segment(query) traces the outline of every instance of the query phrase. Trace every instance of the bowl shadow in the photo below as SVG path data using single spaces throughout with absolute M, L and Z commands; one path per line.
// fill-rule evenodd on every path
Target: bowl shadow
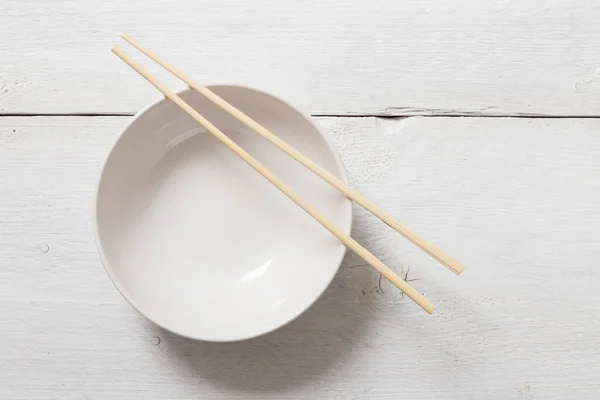
M 228 343 L 214 343 L 197 341 L 181 337 L 151 324 L 152 328 L 161 338 L 161 348 L 172 361 L 172 365 L 181 375 L 194 377 L 200 386 L 209 384 L 220 388 L 224 387 L 243 393 L 282 393 L 304 385 L 314 387 L 315 382 L 325 378 L 331 369 L 346 363 L 360 342 L 364 342 L 375 325 L 374 321 L 380 309 L 376 301 L 361 299 L 364 289 L 372 289 L 374 272 L 367 268 L 349 268 L 347 256 L 342 267 L 329 287 L 316 303 L 296 319 L 285 326 L 265 335 L 244 341 Z

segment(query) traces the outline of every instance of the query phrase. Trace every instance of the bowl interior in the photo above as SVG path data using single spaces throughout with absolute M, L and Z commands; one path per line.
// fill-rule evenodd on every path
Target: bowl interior
M 164 99 L 149 108 L 133 120 L 116 143 L 108 158 L 100 180 L 96 208 L 96 235 L 102 259 L 113 282 L 129 302 L 145 316 L 166 329 L 191 338 L 215 341 L 239 340 L 265 333 L 286 323 L 311 305 L 325 289 L 337 271 L 345 250 L 340 242 L 278 190 L 171 102 Z M 351 225 L 351 204 L 343 195 L 269 143 L 194 91 L 181 92 L 184 99 L 347 233 Z M 260 91 L 236 86 L 212 86 L 211 89 L 338 177 L 347 180 L 342 162 L 329 140 L 304 116 L 286 103 Z

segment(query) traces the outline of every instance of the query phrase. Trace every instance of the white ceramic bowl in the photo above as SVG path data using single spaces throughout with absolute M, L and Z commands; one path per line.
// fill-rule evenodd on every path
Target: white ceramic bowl
M 230 341 L 246 339 L 274 330 L 298 316 L 322 294 L 338 270 L 345 248 L 338 240 L 170 101 L 161 100 L 138 114 L 124 130 L 108 157 L 101 176 L 96 199 L 94 227 L 99 252 L 108 274 L 122 295 L 142 314 L 161 327 L 189 338 L 211 341 Z M 350 201 L 326 183 L 196 92 L 189 90 L 179 93 L 183 98 L 346 232 L 350 233 L 352 215 Z M 344 166 L 331 141 L 307 117 L 285 102 L 261 91 L 237 86 L 211 86 L 213 91 L 271 130 L 329 171 L 347 182 Z

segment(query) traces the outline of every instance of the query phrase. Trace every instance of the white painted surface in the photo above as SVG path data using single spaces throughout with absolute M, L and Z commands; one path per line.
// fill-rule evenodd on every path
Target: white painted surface
M 390 115 L 473 114 L 497 115 L 514 114 L 597 115 L 600 107 L 600 57 L 598 53 L 600 2 L 593 0 L 518 1 L 514 0 L 396 1 L 383 0 L 355 1 L 261 0 L 154 1 L 130 0 L 83 1 L 3 0 L 0 5 L 0 113 L 131 113 L 158 97 L 153 89 L 110 53 L 110 46 L 119 42 L 118 34 L 125 30 L 203 83 L 242 83 L 271 91 L 293 101 L 314 114 L 381 114 Z M 152 68 L 162 77 L 168 76 L 158 68 Z M 183 87 L 172 78 L 167 82 Z
M 56 117 L 16 118 L 0 117 L 0 397 L 8 399 L 178 399 L 201 398 L 275 399 L 517 399 L 595 399 L 600 389 L 600 276 L 597 265 L 600 254 L 600 136 L 600 121 L 593 119 L 423 118 L 396 120 L 366 118 L 320 119 L 319 123 L 332 135 L 346 162 L 353 184 L 368 196 L 468 266 L 462 277 L 455 277 L 375 219 L 356 208 L 354 237 L 402 272 L 410 267 L 409 280 L 439 307 L 430 317 L 384 282 L 379 290 L 377 276 L 350 254 L 333 284 L 316 305 L 292 324 L 269 335 L 248 342 L 215 345 L 189 341 L 165 333 L 144 320 L 116 293 L 99 262 L 91 234 L 90 211 L 95 183 L 103 158 L 128 117 Z

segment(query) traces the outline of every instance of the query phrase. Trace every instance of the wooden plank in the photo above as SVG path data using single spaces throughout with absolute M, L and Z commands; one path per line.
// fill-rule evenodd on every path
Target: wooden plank
M 287 98 L 313 114 L 341 115 L 354 114 L 401 115 L 600 115 L 600 60 L 598 56 L 600 3 L 593 0 L 555 0 L 524 2 L 502 0 L 410 1 L 359 1 L 335 0 L 318 3 L 302 0 L 248 2 L 244 0 L 218 0 L 174 2 L 118 1 L 85 2 L 29 0 L 4 0 L 0 5 L 0 113 L 133 113 L 160 96 L 108 51 L 119 40 L 117 35 L 125 30 L 204 83 L 239 83 L 262 88 Z M 174 79 L 166 80 L 177 88 L 183 86 Z M 161 77 L 168 76 L 157 68 Z
M 415 118 L 397 120 L 368 118 L 325 118 L 318 121 L 334 139 L 346 163 L 355 187 L 466 264 L 466 273 L 457 278 L 363 211 L 356 209 L 353 236 L 414 282 L 415 287 L 438 305 L 438 311 L 429 317 L 391 286 L 349 254 L 333 284 L 315 306 L 287 327 L 253 341 L 218 345 L 188 341 L 159 330 L 134 312 L 111 285 L 97 256 L 91 231 L 90 214 L 93 193 L 102 160 L 128 117 L 70 117 L 0 118 L 0 382 L 3 397 L 13 399 L 137 399 L 192 398 L 288 399 L 322 398 L 393 399 L 506 399 L 515 398 L 574 399 L 595 398 L 599 390 L 600 297 L 597 261 L 600 256 L 600 160 L 599 119 Z

